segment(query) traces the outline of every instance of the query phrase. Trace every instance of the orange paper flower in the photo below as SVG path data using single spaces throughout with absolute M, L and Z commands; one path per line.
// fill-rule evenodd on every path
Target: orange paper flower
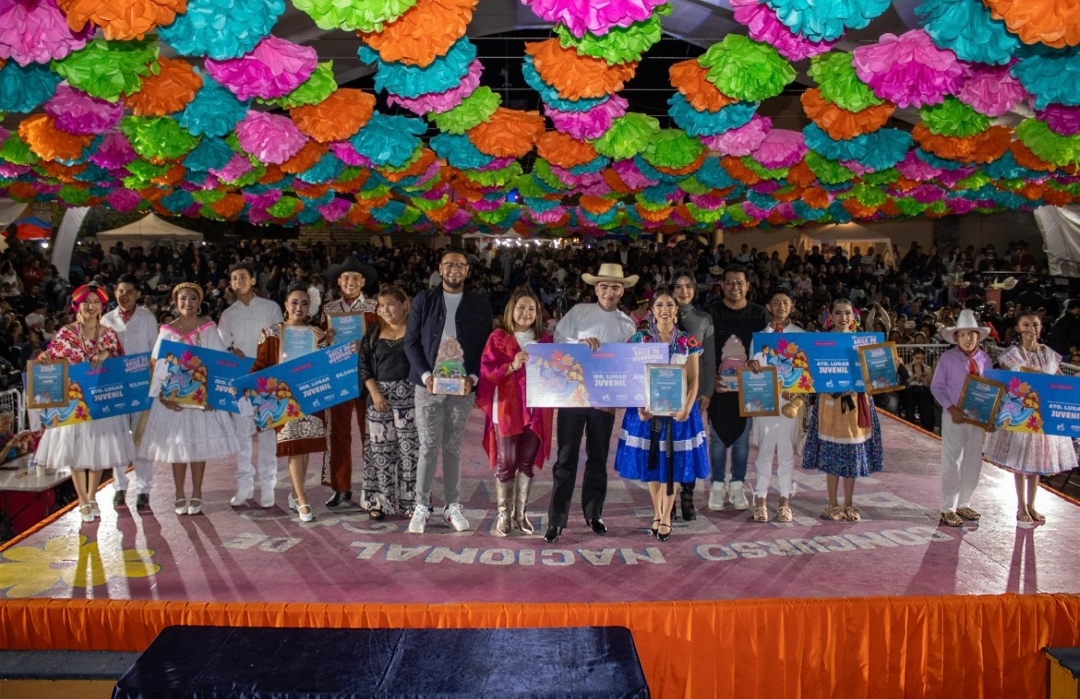
M 279 165 L 275 164 L 267 164 L 265 173 L 257 180 L 262 184 L 274 184 L 284 179 L 284 174 Z
M 566 134 L 554 131 L 550 131 L 542 134 L 537 141 L 537 150 L 540 157 L 557 166 L 567 169 L 590 162 L 597 157 L 597 153 L 591 144 L 577 140 Z
M 449 200 L 446 204 L 433 210 L 424 213 L 431 220 L 437 223 L 443 223 L 456 213 L 459 208 L 457 204 Z
M 506 157 L 521 158 L 531 150 L 539 137 L 545 130 L 545 122 L 538 112 L 528 112 L 499 107 L 488 122 L 480 124 L 467 132 L 468 138 L 475 147 L 485 154 L 500 158 Z
M 411 162 L 406 168 L 399 170 L 380 169 L 380 173 L 391 183 L 396 183 L 407 177 L 417 176 L 424 173 L 437 158 L 436 154 L 427 147 L 421 149 L 420 155 Z
M 75 182 L 74 176 L 86 169 L 88 164 L 84 163 L 73 165 L 69 165 L 53 161 L 43 161 L 39 163 L 38 168 L 47 176 L 58 180 L 65 183 L 71 183 Z
M 712 83 L 707 80 L 708 69 L 701 66 L 695 58 L 673 64 L 669 69 L 670 82 L 687 100 L 690 105 L 697 111 L 704 111 L 715 112 L 726 106 L 739 101 L 724 94 Z
M 652 210 L 644 207 L 639 203 L 634 205 L 638 214 L 643 220 L 658 223 L 662 222 L 668 219 L 675 207 L 671 206 L 667 206 Z
M 197 91 L 202 87 L 203 81 L 188 62 L 180 59 L 159 58 L 158 64 L 160 69 L 157 75 L 151 74 L 144 77 L 139 90 L 126 98 L 125 104 L 132 109 L 133 113 L 140 116 L 162 116 L 182 110 L 194 97 Z
M 605 97 L 622 89 L 625 83 L 633 77 L 637 66 L 636 62 L 611 65 L 601 59 L 578 55 L 573 49 L 563 48 L 556 37 L 542 42 L 530 42 L 525 44 L 525 51 L 534 57 L 534 66 L 543 81 L 556 89 L 562 98 L 572 100 Z
M 420 0 L 393 23 L 386 25 L 382 32 L 374 33 L 356 32 L 385 62 L 398 62 L 425 67 L 431 64 L 437 57 L 445 55 L 453 44 L 465 34 L 478 0 Z
M 816 181 L 816 176 L 810 168 L 806 165 L 805 160 L 801 160 L 793 166 L 788 169 L 788 174 L 787 178 L 788 182 L 799 187 L 808 187 Z
M 301 132 L 322 143 L 345 140 L 353 136 L 371 119 L 376 101 L 374 95 L 356 89 L 338 88 L 319 104 L 302 106 L 290 110 L 291 117 Z
M 615 192 L 622 194 L 630 194 L 636 191 L 629 187 L 613 169 L 609 168 L 605 168 L 602 172 L 603 178 L 606 184 Z
M 757 184 L 761 179 L 755 172 L 744 165 L 739 158 L 729 156 L 721 157 L 721 165 L 731 176 L 740 182 L 749 185 Z
M 696 159 L 686 166 L 679 168 L 674 168 L 659 166 L 654 166 L 656 170 L 662 173 L 673 176 L 682 176 L 690 174 L 694 172 L 701 167 L 708 153 L 709 152 L 703 148 Z
M 1075 199 L 1069 192 L 1062 190 L 1050 189 L 1046 189 L 1043 194 L 1043 200 L 1046 205 L 1059 206 L 1065 206 L 1076 203 Z
M 349 223 L 355 226 L 359 226 L 365 224 L 370 218 L 370 210 L 364 205 L 360 203 L 356 203 L 351 206 L 345 216 L 345 220 Z
M 807 187 L 803 193 L 802 200 L 809 206 L 819 209 L 824 209 L 829 206 L 830 200 L 828 192 L 818 187 Z
M 330 183 L 330 187 L 335 191 L 341 193 L 349 193 L 358 191 L 366 181 L 369 176 L 369 171 L 363 170 L 358 173 L 354 178 L 347 180 L 337 181 Z
M 611 209 L 616 204 L 615 200 L 593 195 L 582 195 L 579 199 L 579 205 L 591 214 L 597 215 L 605 213 Z
M 877 207 L 873 206 L 866 206 L 860 203 L 854 196 L 844 200 L 841 205 L 855 218 L 869 218 L 877 212 Z
M 177 15 L 186 12 L 186 0 L 58 0 L 58 6 L 66 14 L 69 27 L 74 31 L 81 31 L 87 22 L 102 28 L 105 38 L 110 41 L 119 40 L 143 39 L 145 35 L 160 26 L 166 26 L 172 23 Z
M 299 174 L 307 170 L 316 164 L 328 151 L 328 146 L 309 139 L 297 153 L 280 165 L 281 172 L 288 174 Z
M 230 192 L 226 194 L 219 200 L 210 204 L 210 208 L 221 217 L 227 219 L 235 219 L 243 210 L 245 206 L 245 202 L 243 196 L 237 193 Z
M 823 99 L 818 88 L 809 88 L 802 94 L 801 99 L 806 115 L 834 140 L 845 140 L 874 131 L 885 125 L 895 110 L 895 104 L 886 101 L 880 105 L 872 106 L 858 112 L 851 112 Z
M 1027 44 L 1042 43 L 1054 48 L 1061 48 L 1080 44 L 1080 5 L 1074 0 L 983 0 L 994 18 L 1003 20 L 1010 31 Z
M 1009 147 L 1012 154 L 1017 163 L 1023 167 L 1033 170 L 1048 172 L 1052 172 L 1056 170 L 1056 166 L 1043 160 L 1037 156 L 1022 142 L 1018 140 L 1013 140 Z
M 298 180 L 293 186 L 294 191 L 299 195 L 312 199 L 318 199 L 325 195 L 329 190 L 329 185 L 322 183 L 309 185 L 300 183 Z
M 18 127 L 18 134 L 34 154 L 43 160 L 75 160 L 81 157 L 84 149 L 89 146 L 93 139 L 93 135 L 72 135 L 57 129 L 51 116 L 44 114 L 35 114 L 23 120 Z
M 988 163 L 1000 157 L 1009 148 L 1011 139 L 1011 130 L 1004 126 L 992 126 L 985 131 L 970 137 L 949 137 L 934 134 L 920 122 L 912 128 L 912 136 L 925 150 L 939 157 L 963 163 Z

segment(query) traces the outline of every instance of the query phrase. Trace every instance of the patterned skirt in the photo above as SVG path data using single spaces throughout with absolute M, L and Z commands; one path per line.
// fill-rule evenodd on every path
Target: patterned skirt
M 804 469 L 819 470 L 828 474 L 844 478 L 864 477 L 883 469 L 883 452 L 880 425 L 873 401 L 869 401 L 870 427 L 858 427 L 858 410 L 842 411 L 840 400 L 827 395 L 819 395 L 816 403 L 811 411 L 802 465 Z
M 661 418 L 662 430 L 658 435 L 657 468 L 650 468 L 650 451 L 652 443 L 652 421 L 641 421 L 635 408 L 629 408 L 625 411 L 615 462 L 615 469 L 622 477 L 645 482 L 667 482 L 672 469 L 668 462 L 667 446 L 670 435 L 674 453 L 674 473 L 672 479 L 674 483 L 685 483 L 709 476 L 710 470 L 705 431 L 698 407 L 694 406 L 686 422 L 675 422 L 673 418 Z
M 330 432 L 326 411 L 321 411 L 287 423 L 276 428 L 276 453 L 277 457 L 297 456 L 328 451 L 329 437 Z
M 361 503 L 366 509 L 378 509 L 388 515 L 397 514 L 410 515 L 415 503 L 416 466 L 419 447 L 419 439 L 415 422 L 415 408 L 414 387 L 408 380 L 378 381 L 379 388 L 391 407 L 389 411 L 378 411 L 368 397 L 366 419 L 367 435 L 364 445 L 363 492 Z

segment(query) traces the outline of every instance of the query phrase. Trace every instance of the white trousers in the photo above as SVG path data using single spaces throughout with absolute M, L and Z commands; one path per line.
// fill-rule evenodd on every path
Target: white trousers
M 260 487 L 263 491 L 275 489 L 277 480 L 276 432 L 272 430 L 258 432 L 254 430 L 254 424 L 251 417 L 242 417 L 238 414 L 231 414 L 241 448 L 237 455 L 237 473 L 236 477 L 238 489 L 251 489 L 254 485 L 254 480 L 257 472 Z M 253 442 L 257 442 L 257 462 L 253 462 Z
M 941 435 L 942 439 L 941 464 L 942 496 L 941 513 L 954 512 L 960 507 L 968 507 L 973 493 L 977 486 L 981 472 L 985 431 L 973 425 L 955 423 L 946 411 L 942 417 Z
M 757 439 L 758 451 L 755 467 L 757 473 L 754 494 L 758 498 L 766 498 L 769 490 L 773 461 L 775 453 L 777 466 L 776 471 L 780 497 L 789 498 L 794 494 L 793 481 L 794 455 L 794 446 L 798 428 L 798 420 L 775 415 L 775 417 L 753 417 L 753 426 L 754 434 Z
M 127 491 L 131 486 L 137 494 L 149 494 L 151 488 L 153 472 L 153 462 L 137 456 L 131 461 L 134 468 L 134 476 L 129 478 L 125 468 L 118 468 L 114 470 L 114 490 L 119 491 Z M 145 413 L 134 413 L 126 416 L 129 421 L 129 428 L 134 438 L 140 419 Z

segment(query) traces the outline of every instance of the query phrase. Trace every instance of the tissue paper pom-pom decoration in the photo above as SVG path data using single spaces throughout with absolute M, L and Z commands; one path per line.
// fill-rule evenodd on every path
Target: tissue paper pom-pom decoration
M 1027 92 L 1016 78 L 1011 75 L 1008 66 L 996 67 L 971 66 L 968 77 L 957 94 L 958 99 L 980 113 L 990 117 L 1000 117 L 1012 110 L 1027 97 Z
M 204 78 L 202 86 L 193 99 L 178 116 L 178 120 L 183 127 L 196 136 L 202 135 L 223 136 L 231 132 L 236 124 L 246 116 L 250 101 L 240 101 L 226 88 L 210 78 Z
M 328 30 L 337 28 L 362 32 L 375 32 L 382 31 L 385 24 L 395 21 L 416 4 L 416 0 L 361 0 L 345 3 L 332 0 L 294 0 L 295 7 L 310 16 L 321 29 Z
M 758 106 L 758 102 L 743 102 L 732 104 L 714 112 L 708 111 L 699 111 L 692 108 L 682 94 L 676 92 L 668 101 L 670 107 L 668 112 L 676 124 L 692 136 L 711 135 L 721 133 L 747 124 L 753 117 Z
M 868 136 L 864 134 L 853 138 L 840 140 L 831 138 L 814 123 L 805 126 L 803 132 L 806 146 L 817 153 L 828 159 L 837 161 L 850 160 L 857 160 L 864 156 L 867 150 Z
M 225 167 L 235 153 L 224 140 L 213 137 L 204 137 L 194 149 L 184 157 L 183 163 L 190 171 L 203 172 L 208 172 L 213 169 Z
M 88 43 L 86 47 L 53 64 L 53 70 L 73 86 L 95 97 L 115 101 L 124 93 L 130 93 L 138 90 L 143 76 L 150 72 L 150 64 L 157 60 L 157 48 L 155 43 L 148 41 L 107 42 L 99 38 Z
M 543 82 L 555 88 L 560 96 L 566 99 L 601 98 L 621 90 L 626 82 L 632 78 L 636 70 L 637 63 L 609 65 L 603 60 L 579 55 L 571 49 L 563 49 L 555 38 L 540 42 L 526 42 L 525 52 L 533 58 L 533 66 Z
M 77 135 L 100 134 L 109 130 L 119 123 L 124 111 L 124 105 L 94 98 L 68 85 L 58 85 L 54 96 L 44 105 L 44 111 L 52 117 L 57 128 L 68 133 Z
M 540 93 L 541 99 L 545 104 L 561 111 L 584 111 L 592 108 L 604 101 L 608 96 L 592 99 L 579 98 L 563 99 L 557 90 L 543 81 L 533 65 L 533 56 L 525 55 L 522 62 L 522 72 L 526 82 L 535 90 Z
M 259 100 L 264 103 L 284 109 L 291 109 L 305 105 L 313 104 L 324 101 L 337 87 L 333 71 L 332 60 L 318 64 L 308 79 L 291 92 L 279 98 L 271 100 Z
M 697 160 L 704 157 L 705 149 L 701 142 L 678 129 L 662 129 L 654 136 L 649 145 L 640 155 L 653 167 L 675 170 L 701 165 Z
M 740 157 L 749 155 L 755 151 L 764 140 L 771 128 L 771 119 L 756 114 L 751 121 L 743 126 L 724 133 L 713 136 L 700 137 L 702 141 L 710 150 L 724 155 Z
M 126 136 L 118 131 L 111 131 L 98 141 L 96 147 L 89 158 L 90 162 L 109 171 L 120 169 L 126 166 L 137 158 L 136 154 Z
M 771 45 L 777 49 L 780 54 L 789 60 L 794 61 L 805 59 L 831 50 L 833 41 L 814 41 L 800 34 L 795 33 L 779 20 L 775 11 L 766 4 L 757 0 L 731 0 L 730 4 L 736 21 L 748 27 L 750 39 Z
M 722 93 L 708 79 L 708 69 L 698 63 L 697 59 L 690 59 L 673 64 L 669 69 L 670 82 L 687 100 L 692 107 L 699 111 L 717 111 L 726 106 L 738 101 Z
M 769 169 L 788 168 L 801 160 L 807 154 L 807 146 L 802 133 L 784 129 L 771 129 L 753 154 L 756 162 Z
M 177 159 L 192 150 L 198 143 L 198 139 L 185 130 L 177 121 L 168 117 L 143 117 L 131 116 L 123 119 L 120 126 L 121 131 L 127 136 L 132 147 L 138 155 L 149 160 L 162 159 Z
M 1011 32 L 1016 33 L 1025 44 L 1041 43 L 1057 49 L 1080 44 L 1080 9 L 1075 0 L 983 0 L 995 18 L 1003 20 Z
M 340 88 L 332 93 L 321 103 L 290 109 L 290 115 L 300 130 L 317 141 L 324 143 L 346 140 L 357 133 L 372 117 L 376 100 L 374 96 L 357 89 Z
M 186 0 L 59 0 L 58 4 L 66 14 L 69 27 L 75 30 L 82 29 L 87 22 L 102 28 L 105 39 L 112 41 L 118 40 L 143 39 L 145 35 L 159 26 L 164 26 L 172 23 L 178 14 L 183 14 L 186 8 Z
M 0 112 L 13 112 L 28 113 L 33 111 L 54 94 L 61 79 L 47 67 L 34 64 L 23 67 L 10 60 L 0 67 Z
M 81 158 L 84 150 L 91 144 L 93 137 L 89 135 L 74 135 L 61 131 L 55 127 L 53 119 L 46 114 L 36 114 L 25 119 L 19 124 L 18 135 L 34 154 L 43 160 L 71 161 Z
M 111 190 L 107 196 L 108 206 L 112 209 L 119 212 L 127 212 L 134 211 L 143 201 L 142 196 L 137 192 L 124 188 Z
M 924 18 L 923 28 L 939 47 L 951 50 L 962 60 L 975 63 L 994 64 L 1006 64 L 1021 47 L 1021 42 L 1007 30 L 1003 22 L 992 18 L 990 12 L 980 0 L 924 0 L 915 10 Z
M 603 35 L 613 27 L 626 27 L 635 22 L 641 22 L 649 18 L 655 8 L 664 4 L 664 0 L 601 0 L 586 2 L 578 0 L 523 0 L 523 4 L 529 6 L 537 16 L 549 22 L 562 24 L 576 37 L 581 37 L 587 32 L 597 35 Z
M 663 31 L 660 17 L 670 14 L 671 6 L 666 4 L 660 6 L 654 14 L 642 22 L 636 22 L 626 27 L 614 27 L 602 35 L 587 33 L 580 37 L 575 37 L 563 24 L 556 25 L 555 31 L 559 38 L 561 46 L 572 49 L 580 55 L 602 59 L 610 64 L 638 62 L 648 50 L 662 38 Z
M 1014 158 L 1018 165 L 1033 170 L 1043 172 L 1054 172 L 1057 168 L 1055 165 L 1044 160 L 1035 155 L 1032 151 L 1019 140 L 1015 140 L 1010 144 L 1009 151 Z
M 1012 132 L 1005 126 L 994 126 L 972 137 L 953 137 L 933 135 L 922 123 L 915 125 L 910 133 L 924 150 L 940 158 L 961 163 L 988 163 L 1000 157 L 1009 147 Z
M 497 157 L 505 157 L 520 158 L 529 152 L 545 129 L 544 119 L 536 112 L 526 112 L 499 107 L 487 122 L 479 124 L 468 132 L 469 139 L 482 152 Z
M 494 158 L 482 152 L 465 135 L 440 134 L 430 140 L 431 148 L 442 158 L 446 159 L 450 166 L 462 170 L 471 170 L 485 167 L 493 162 Z
M 427 132 L 426 124 L 418 119 L 401 116 L 386 116 L 376 111 L 367 124 L 354 136 L 349 141 L 358 154 L 365 157 L 377 166 L 400 167 L 406 163 L 420 144 L 419 137 Z
M 158 62 L 159 72 L 150 74 L 144 78 L 138 91 L 127 96 L 125 104 L 134 114 L 142 116 L 161 116 L 182 110 L 193 98 L 204 82 L 188 62 L 177 59 L 160 58 Z
M 614 120 L 624 115 L 628 107 L 628 101 L 617 95 L 613 95 L 608 99 L 589 110 L 578 112 L 563 112 L 545 104 L 545 113 L 552 121 L 556 130 L 565 133 L 578 140 L 590 140 L 598 138 L 609 130 Z
M 647 148 L 652 139 L 660 130 L 659 120 L 640 113 L 630 112 L 621 117 L 614 120 L 610 129 L 601 137 L 592 143 L 597 153 L 616 160 L 631 158 Z
M 835 104 L 848 111 L 859 112 L 869 107 L 882 104 L 884 100 L 878 98 L 859 78 L 852 63 L 851 54 L 844 52 L 831 52 L 831 53 L 813 57 L 807 74 L 818 83 L 821 96 L 827 101 Z
M 946 95 L 957 92 L 966 76 L 966 70 L 953 53 L 936 47 L 924 31 L 911 30 L 898 37 L 888 33 L 883 34 L 876 44 L 861 46 L 853 51 L 852 62 L 858 76 L 880 98 L 888 100 L 901 107 L 931 105 L 940 103 Z
M 802 93 L 801 100 L 805 114 L 832 139 L 847 139 L 879 129 L 887 123 L 895 109 L 895 105 L 886 102 L 855 112 L 849 111 L 822 98 L 819 89 L 811 88 Z
M 483 68 L 479 60 L 474 60 L 469 66 L 467 73 L 461 80 L 460 84 L 444 92 L 423 94 L 416 98 L 407 98 L 393 94 L 388 95 L 387 99 L 389 106 L 399 106 L 417 115 L 423 115 L 448 111 L 460 104 L 462 100 L 476 90 L 479 85 Z
M 328 147 L 323 144 L 308 140 L 298 152 L 280 165 L 283 173 L 296 175 L 301 173 L 316 165 L 320 161 L 322 157 L 328 153 Z
M 1055 104 L 1051 104 L 1044 109 L 1036 111 L 1036 117 L 1043 122 L 1055 133 L 1062 136 L 1072 136 L 1080 134 L 1080 107 L 1072 107 Z
M 920 108 L 919 113 L 924 125 L 933 133 L 938 135 L 966 137 L 972 136 L 985 130 L 990 126 L 991 122 L 990 118 L 978 113 L 971 107 L 952 97 L 948 97 L 939 105 Z
M 366 44 L 376 51 L 384 62 L 399 62 L 422 67 L 429 65 L 438 57 L 446 54 L 450 47 L 465 34 L 478 0 L 419 0 L 416 5 L 380 31 L 359 34 Z
M 470 129 L 489 119 L 501 103 L 501 98 L 486 86 L 481 86 L 461 102 L 457 107 L 444 113 L 432 115 L 430 118 L 439 130 L 448 133 L 463 134 Z
M 253 156 L 262 163 L 279 165 L 295 155 L 303 146 L 307 139 L 288 117 L 249 110 L 246 116 L 235 128 L 239 144 L 243 150 Z
M 1075 89 L 1080 82 L 1080 49 L 1071 48 L 1058 51 L 1036 50 L 1011 67 L 1011 72 L 1034 98 L 1033 103 L 1036 109 L 1042 109 L 1052 103 L 1058 103 L 1073 106 L 1080 105 L 1080 90 Z
M 597 158 L 597 152 L 591 144 L 574 139 L 567 135 L 552 131 L 543 133 L 537 140 L 537 155 L 550 163 L 567 169 L 593 161 Z
M 890 4 L 889 0 L 766 0 L 767 4 L 774 9 L 779 20 L 794 32 L 802 35 L 813 41 L 834 41 L 840 38 L 847 29 L 860 29 L 865 27 L 875 18 L 887 10 Z
M 740 35 L 729 34 L 722 40 L 714 44 L 701 56 L 697 59 L 700 64 L 708 69 L 708 79 L 724 94 L 742 101 L 760 101 L 780 94 L 785 86 L 795 80 L 795 72 L 791 65 L 772 47 Z
M 83 48 L 93 35 L 94 27 L 84 27 L 76 31 L 70 28 L 64 15 L 57 6 L 55 0 L 0 0 L 0 59 L 9 58 L 21 65 L 32 63 L 43 64 L 63 58 L 73 51 Z
M 476 48 L 467 37 L 461 37 L 445 55 L 434 60 L 430 65 L 423 67 L 413 66 L 402 63 L 383 62 L 375 51 L 365 46 L 360 47 L 357 53 L 361 61 L 376 65 L 375 89 L 408 98 L 416 98 L 429 93 L 438 93 L 445 92 L 458 85 L 464 76 L 470 71 L 472 62 L 476 59 Z
M 240 58 L 221 61 L 208 59 L 203 63 L 210 76 L 230 90 L 240 100 L 255 98 L 271 99 L 288 94 L 309 78 L 317 66 L 318 56 L 314 48 L 301 46 L 275 36 L 267 36 L 249 53 Z
M 285 0 L 188 0 L 187 11 L 181 15 L 170 25 L 159 28 L 159 38 L 183 56 L 198 57 L 205 56 L 215 60 L 224 60 L 238 58 L 252 51 L 261 40 L 267 36 L 285 10 Z
M 1035 155 L 1046 162 L 1061 166 L 1072 164 L 1080 164 L 1080 136 L 1064 136 L 1054 133 L 1045 123 L 1035 119 L 1024 119 L 1014 130 L 1015 136 Z

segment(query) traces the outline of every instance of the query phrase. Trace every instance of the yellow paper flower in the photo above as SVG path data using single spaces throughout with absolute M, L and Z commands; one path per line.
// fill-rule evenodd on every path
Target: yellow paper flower
M 55 537 L 47 541 L 43 547 L 25 546 L 12 548 L 0 553 L 0 590 L 5 590 L 8 599 L 38 596 L 62 582 L 69 588 L 87 588 L 102 585 L 112 578 L 143 578 L 159 573 L 161 566 L 150 561 L 156 551 L 145 549 L 128 549 L 100 552 L 96 541 L 91 542 L 81 534 L 77 542 L 69 537 Z

